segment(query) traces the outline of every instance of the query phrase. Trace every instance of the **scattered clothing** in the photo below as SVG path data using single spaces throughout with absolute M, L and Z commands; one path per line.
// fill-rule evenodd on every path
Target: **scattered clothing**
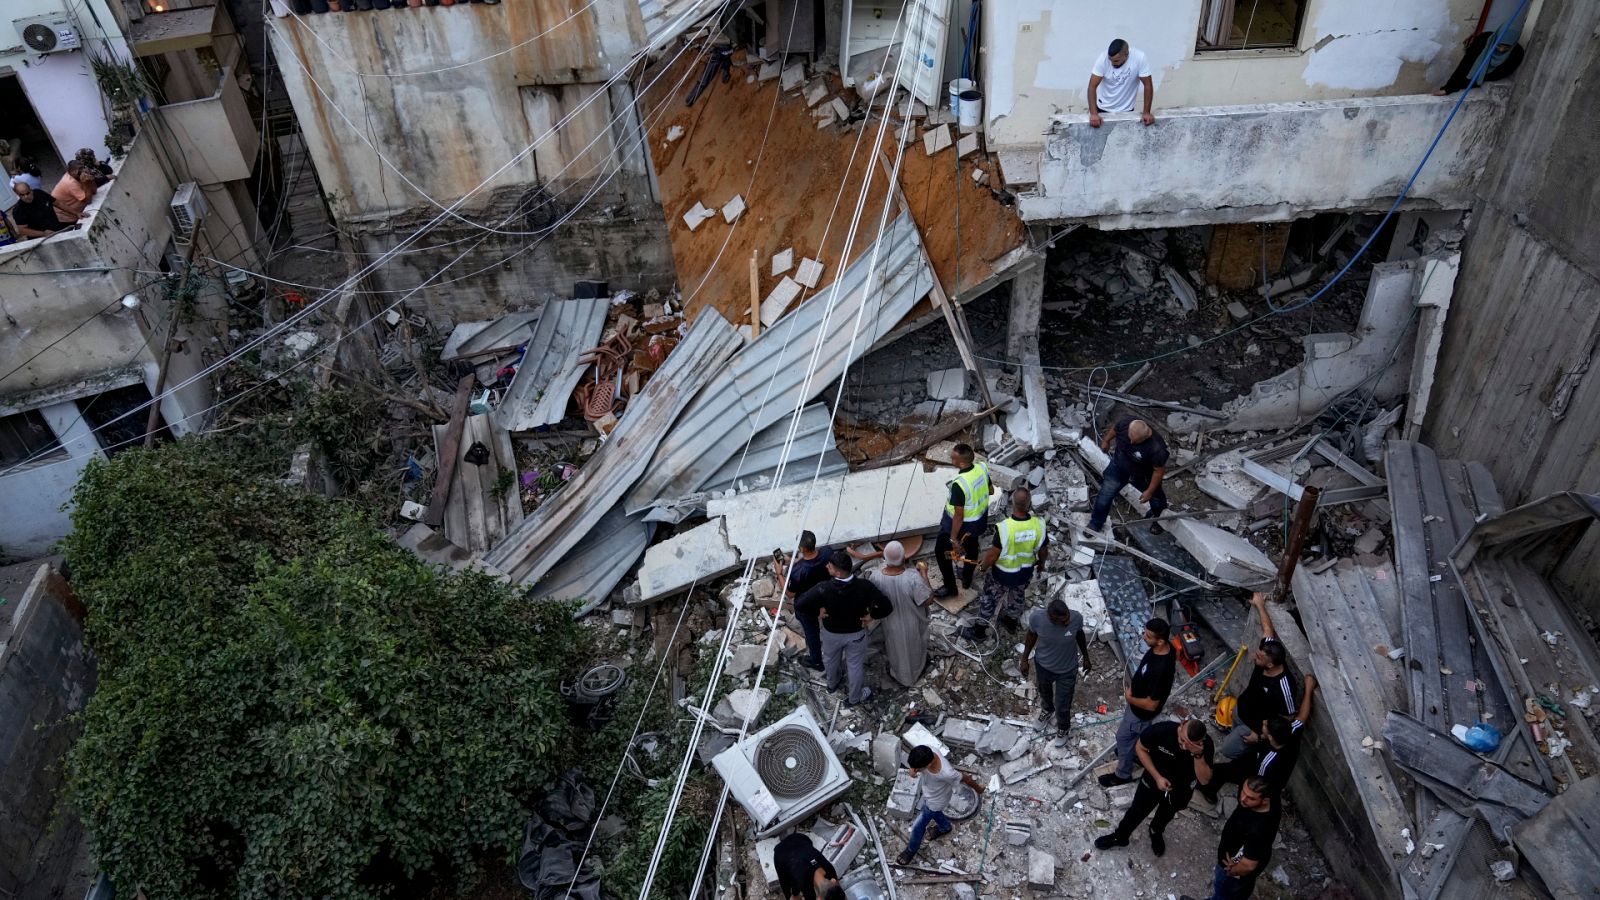
M 1129 46 L 1124 64 L 1119 67 L 1113 65 L 1108 54 L 1103 50 L 1091 68 L 1091 74 L 1103 79 L 1096 89 L 1096 99 L 1099 110 L 1105 113 L 1128 112 L 1134 109 L 1140 79 L 1152 75 L 1145 53 Z
M 782 896 L 787 899 L 797 895 L 806 900 L 818 900 L 815 890 L 815 871 L 822 868 L 828 878 L 838 878 L 834 867 L 820 851 L 816 849 L 808 835 L 797 832 L 784 838 L 774 848 L 773 862 L 778 874 Z
M 900 684 L 909 688 L 919 679 L 927 664 L 928 654 L 929 622 L 927 606 L 932 590 L 921 573 L 914 569 L 905 569 L 897 574 L 890 575 L 879 569 L 865 576 L 888 598 L 894 612 L 881 625 L 890 676 Z

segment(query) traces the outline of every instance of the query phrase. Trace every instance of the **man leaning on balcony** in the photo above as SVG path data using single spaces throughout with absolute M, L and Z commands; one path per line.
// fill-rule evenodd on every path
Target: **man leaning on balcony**
M 1092 66 L 1088 87 L 1089 124 L 1096 129 L 1103 124 L 1101 113 L 1132 112 L 1135 106 L 1139 85 L 1143 84 L 1144 96 L 1141 120 L 1144 125 L 1151 125 L 1156 121 L 1152 112 L 1154 91 L 1151 73 L 1145 54 L 1121 38 L 1112 41 L 1106 51 L 1100 55 Z
M 96 194 L 98 187 L 94 172 L 75 159 L 68 164 L 67 171 L 51 192 L 56 208 L 56 214 L 62 223 L 71 225 L 86 217 L 85 210 Z

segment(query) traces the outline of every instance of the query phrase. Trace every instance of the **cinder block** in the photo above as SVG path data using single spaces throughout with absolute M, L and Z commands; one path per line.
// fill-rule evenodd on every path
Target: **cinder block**
M 837 118 L 841 121 L 845 121 L 849 119 L 851 112 L 850 106 L 841 98 L 836 96 L 829 101 Z
M 884 732 L 877 735 L 872 741 L 871 754 L 874 773 L 885 778 L 894 778 L 899 768 L 900 740 L 898 736 L 890 732 Z
M 820 261 L 809 258 L 802 258 L 794 277 L 797 282 L 808 288 L 815 288 L 819 282 L 824 272 L 824 266 Z
M 979 136 L 975 133 L 964 135 L 957 143 L 956 146 L 958 158 L 965 157 L 970 154 L 976 152 L 979 148 Z
M 920 791 L 920 784 L 917 778 L 911 774 L 909 769 L 899 769 L 896 775 L 896 780 L 886 803 L 886 811 L 889 815 L 908 821 L 915 817 Z
M 716 215 L 715 211 L 706 207 L 701 202 L 697 202 L 693 208 L 683 214 L 682 219 L 691 231 L 695 230 L 706 221 Z
M 1028 858 L 1028 886 L 1036 891 L 1050 891 L 1054 890 L 1055 880 L 1056 860 L 1052 855 L 1041 850 L 1036 847 L 1030 847 Z

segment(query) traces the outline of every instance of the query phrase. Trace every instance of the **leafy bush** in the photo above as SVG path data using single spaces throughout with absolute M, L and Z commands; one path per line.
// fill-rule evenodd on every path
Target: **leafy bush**
M 527 602 L 499 582 L 480 575 L 444 576 L 398 547 L 354 508 L 253 476 L 247 464 L 214 441 L 187 441 L 90 464 L 75 492 L 74 533 L 65 543 L 75 587 L 88 606 L 88 640 L 99 658 L 99 685 L 83 716 L 84 733 L 68 758 L 73 799 L 91 832 L 97 861 L 129 894 L 137 884 L 152 898 L 363 898 L 390 895 L 414 878 L 464 872 L 486 851 L 511 857 L 538 789 L 573 762 L 575 737 L 557 686 L 584 651 L 568 608 Z

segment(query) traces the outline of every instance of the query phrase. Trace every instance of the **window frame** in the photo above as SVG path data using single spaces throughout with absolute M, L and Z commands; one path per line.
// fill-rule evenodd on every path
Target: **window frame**
M 1313 0 L 1287 0 L 1295 4 L 1296 11 L 1292 34 L 1287 42 L 1264 43 L 1257 45 L 1236 45 L 1211 43 L 1206 38 L 1207 27 L 1218 4 L 1258 3 L 1262 0 L 1203 0 L 1197 25 L 1195 44 L 1195 56 L 1231 55 L 1256 54 L 1259 50 L 1263 56 L 1291 54 L 1298 54 L 1306 23 L 1307 11 Z M 1227 22 L 1231 33 L 1232 21 L 1237 15 L 1237 8 Z
M 0 468 L 10 471 L 24 471 L 30 468 L 65 458 L 69 455 L 60 437 L 39 408 L 33 408 L 0 416 Z M 32 442 L 22 431 L 23 427 L 35 427 L 49 435 L 48 446 L 42 441 Z M 13 458 L 8 445 L 14 441 L 23 450 Z

